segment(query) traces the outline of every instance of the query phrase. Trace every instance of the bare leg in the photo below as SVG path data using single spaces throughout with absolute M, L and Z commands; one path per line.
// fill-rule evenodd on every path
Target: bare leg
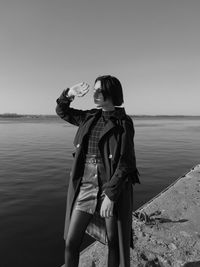
M 118 236 L 117 221 L 115 216 L 113 216 L 105 219 L 107 235 L 108 239 L 108 261 L 107 266 L 110 267 L 114 267 L 112 266 L 118 267 L 119 265 L 119 243 Z
M 82 211 L 76 210 L 74 210 L 72 214 L 70 224 L 66 241 L 65 256 L 65 267 L 78 267 L 79 262 L 79 258 L 80 248 L 84 235 L 86 229 L 93 215 L 90 214 Z

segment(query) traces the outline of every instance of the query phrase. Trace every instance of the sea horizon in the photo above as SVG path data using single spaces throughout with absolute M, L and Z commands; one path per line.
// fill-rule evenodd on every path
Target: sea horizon
M 138 118 L 194 118 L 200 118 L 200 115 L 196 115 L 180 114 L 127 114 L 131 117 Z M 24 118 L 22 117 L 29 118 L 59 118 L 58 115 L 54 114 L 27 114 L 13 113 L 9 113 L 5 112 L 7 113 L 2 113 L 0 114 L 0 118 Z

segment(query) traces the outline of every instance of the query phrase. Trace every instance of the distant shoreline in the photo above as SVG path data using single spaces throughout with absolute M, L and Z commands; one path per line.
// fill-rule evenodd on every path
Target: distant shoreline
M 4 118 L 8 119 L 11 118 L 11 119 L 15 118 L 19 118 L 36 119 L 51 119 L 60 118 L 56 115 L 50 115 L 32 114 L 26 114 L 8 113 L 3 113 L 5 114 L 0 114 L 0 118 Z M 161 119 L 180 118 L 193 118 L 200 119 L 200 115 L 131 115 L 129 114 L 130 117 L 137 119 L 141 119 L 145 118 L 148 119 L 155 118 Z
M 32 114 L 22 114 L 10 113 L 6 113 L 4 114 L 0 114 L 0 118 L 28 118 L 28 119 L 32 118 L 36 119 L 34 118 L 56 118 L 59 116 L 55 115 L 48 115 Z

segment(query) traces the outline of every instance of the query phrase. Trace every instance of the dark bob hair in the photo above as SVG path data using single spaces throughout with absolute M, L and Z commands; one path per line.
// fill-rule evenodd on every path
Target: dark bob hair
M 105 100 L 110 98 L 114 106 L 121 106 L 123 103 L 124 102 L 123 97 L 123 92 L 121 84 L 119 80 L 115 77 L 108 75 L 103 75 L 105 76 L 100 76 L 96 78 L 95 83 L 98 81 L 102 82 L 101 83 L 101 91 Z

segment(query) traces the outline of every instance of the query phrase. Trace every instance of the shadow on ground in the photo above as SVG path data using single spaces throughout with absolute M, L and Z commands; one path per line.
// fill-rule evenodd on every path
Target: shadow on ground
M 182 267 L 200 267 L 200 261 L 196 261 L 198 262 L 189 262 L 183 265 L 185 266 Z

